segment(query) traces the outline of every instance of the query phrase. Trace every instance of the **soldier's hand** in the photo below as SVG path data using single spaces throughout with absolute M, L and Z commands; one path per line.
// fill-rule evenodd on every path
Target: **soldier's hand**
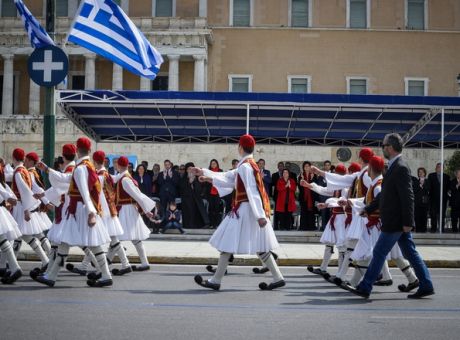
M 8 198 L 7 201 L 8 204 L 12 206 L 15 206 L 17 203 L 17 199 L 13 198 Z
M 88 226 L 90 227 L 94 227 L 96 224 L 96 214 L 92 212 L 88 215 Z
M 45 195 L 44 191 L 43 193 L 37 193 L 32 196 L 36 199 L 40 199 L 44 197 Z
M 30 221 L 31 217 L 30 216 L 30 212 L 27 210 L 25 210 L 24 213 L 24 218 L 26 222 Z
M 53 211 L 54 209 L 54 205 L 50 203 L 49 202 L 46 206 L 47 211 Z
M 259 227 L 263 228 L 265 227 L 267 223 L 267 219 L 265 218 L 262 218 L 258 219 L 258 221 Z

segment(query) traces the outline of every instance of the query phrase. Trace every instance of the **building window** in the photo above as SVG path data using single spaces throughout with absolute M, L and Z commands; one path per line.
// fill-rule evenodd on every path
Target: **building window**
M 428 78 L 405 78 L 405 95 L 412 96 L 427 96 L 428 94 Z
M 168 91 L 169 84 L 169 80 L 168 76 L 166 76 L 158 75 L 151 83 L 151 90 L 156 91 Z
M 153 16 L 158 17 L 174 17 L 175 15 L 175 0 L 154 0 L 153 9 L 154 11 Z
M 347 27 L 349 28 L 364 29 L 369 27 L 370 15 L 370 0 L 347 0 Z
M 69 15 L 69 6 L 68 1 L 64 0 L 62 1 L 56 1 L 56 7 L 55 9 L 56 13 L 56 17 L 68 17 Z
M 13 0 L 2 0 L 1 3 L 1 16 L 4 17 L 16 17 L 17 15 L 17 10 Z
M 427 0 L 406 0 L 406 28 L 412 30 L 422 30 L 426 29 L 427 7 L 426 9 L 427 4 Z
M 252 22 L 251 18 L 252 10 L 252 0 L 230 0 L 230 26 L 241 27 L 247 27 L 251 26 Z
M 311 0 L 291 0 L 290 22 L 290 26 L 295 27 L 310 27 L 310 15 L 311 7 L 310 9 Z
M 85 75 L 83 74 L 72 74 L 70 75 L 69 76 L 69 81 L 68 88 L 72 90 L 84 90 L 85 88 Z
M 311 91 L 311 77 L 309 76 L 288 76 L 288 92 L 291 93 L 310 93 Z
M 368 93 L 368 79 L 366 78 L 354 77 L 347 77 L 347 92 L 348 94 L 357 95 L 367 95 Z
M 229 91 L 232 92 L 252 92 L 252 75 L 229 75 Z

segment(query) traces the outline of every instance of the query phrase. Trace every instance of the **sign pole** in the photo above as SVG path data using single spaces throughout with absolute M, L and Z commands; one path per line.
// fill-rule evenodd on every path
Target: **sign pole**
M 45 103 L 43 145 L 43 157 L 46 164 L 50 166 L 54 166 L 55 142 L 55 126 L 56 122 L 55 117 L 55 86 L 49 87 L 49 86 L 45 88 Z M 55 22 L 55 0 L 46 0 L 46 30 L 52 39 L 54 40 Z M 46 175 L 46 181 L 49 182 Z

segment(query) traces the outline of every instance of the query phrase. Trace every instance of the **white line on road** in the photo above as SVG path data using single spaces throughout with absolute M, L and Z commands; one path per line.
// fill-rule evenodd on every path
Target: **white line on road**
M 459 317 L 443 317 L 425 316 L 427 317 L 421 316 L 401 316 L 403 315 L 395 316 L 384 316 L 374 315 L 369 318 L 371 319 L 379 319 L 377 320 L 389 319 L 394 320 L 392 319 L 407 320 L 428 320 L 432 321 L 434 320 L 443 321 L 452 320 L 456 321 L 460 319 Z

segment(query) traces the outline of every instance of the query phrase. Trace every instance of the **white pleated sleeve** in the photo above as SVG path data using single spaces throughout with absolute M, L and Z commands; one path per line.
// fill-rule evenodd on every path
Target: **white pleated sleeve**
M 88 171 L 86 166 L 77 166 L 74 171 L 75 181 L 82 197 L 83 201 L 88 213 L 98 213 L 91 199 L 88 187 Z
M 208 169 L 203 168 L 203 172 L 204 176 L 212 178 L 213 181 L 212 184 L 218 191 L 220 197 L 226 196 L 232 193 L 235 188 L 237 169 L 235 169 L 225 172 L 214 172 Z
M 145 213 L 149 212 L 153 210 L 155 206 L 155 202 L 147 196 L 140 191 L 140 190 L 134 183 L 131 179 L 127 178 L 123 178 L 121 183 L 123 187 L 124 190 L 140 205 L 142 209 Z
M 36 200 L 33 196 L 34 193 L 32 191 L 27 185 L 26 183 L 19 172 L 15 174 L 15 181 L 19 191 L 21 198 L 21 202 L 24 210 L 27 211 L 26 210 L 30 211 L 35 209 L 40 205 L 40 201 Z

